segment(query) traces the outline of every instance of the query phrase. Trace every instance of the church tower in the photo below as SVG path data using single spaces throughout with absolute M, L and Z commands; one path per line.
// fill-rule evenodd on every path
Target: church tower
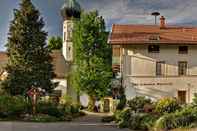
M 74 20 L 76 20 L 80 18 L 81 8 L 79 3 L 75 0 L 66 0 L 66 1 L 63 6 L 61 10 L 61 14 L 63 18 L 63 49 L 62 47 L 63 51 L 62 50 L 63 54 L 63 55 L 66 61 L 71 62 L 73 61 L 73 51 L 72 34 L 73 30 Z

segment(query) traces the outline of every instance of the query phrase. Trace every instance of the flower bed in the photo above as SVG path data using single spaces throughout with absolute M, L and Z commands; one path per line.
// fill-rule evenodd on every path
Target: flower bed
M 155 102 L 152 102 L 151 100 L 144 97 L 136 97 L 134 98 L 128 102 L 127 108 L 123 110 L 117 110 L 114 114 L 114 116 L 110 118 L 106 118 L 106 120 L 112 121 L 113 119 L 117 123 L 119 128 L 129 128 L 133 130 L 144 130 L 142 131 L 149 130 L 153 130 L 157 131 L 164 130 L 169 130 L 177 128 L 193 128 L 197 127 L 197 103 L 193 103 L 192 105 L 187 105 L 183 106 L 179 104 L 175 98 L 163 98 Z

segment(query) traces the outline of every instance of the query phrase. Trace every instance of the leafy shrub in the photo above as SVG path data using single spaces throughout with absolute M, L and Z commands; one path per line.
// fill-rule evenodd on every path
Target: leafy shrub
M 80 105 L 78 104 L 61 104 L 61 106 L 65 114 L 66 115 L 70 115 L 75 114 L 80 112 Z
M 153 115 L 146 113 L 134 113 L 131 117 L 129 121 L 129 128 L 133 130 L 147 130 L 151 128 L 154 124 L 154 121 L 155 123 L 157 117 L 156 117 Z
M 76 102 L 75 102 L 71 99 L 73 98 L 67 95 L 66 95 L 62 96 L 62 97 L 60 101 L 61 105 L 62 106 L 65 113 L 66 114 L 73 114 L 81 112 L 80 111 L 80 109 L 81 105 L 80 105 Z
M 27 103 L 24 97 L 20 96 L 13 96 L 5 95 L 1 95 L 0 98 L 0 117 L 17 117 L 24 113 L 25 113 L 25 112 L 27 108 Z
M 120 110 L 116 110 L 114 113 L 114 118 L 116 123 L 117 123 L 121 120 L 120 115 L 122 111 Z
M 132 110 L 129 108 L 125 108 L 125 109 L 121 111 L 117 111 L 115 114 L 116 122 L 118 123 L 118 127 L 121 128 L 127 128 L 129 124 L 129 120 L 132 114 Z
M 158 119 L 155 125 L 155 127 L 157 130 L 164 129 L 166 130 L 171 129 L 177 128 L 186 127 L 190 126 L 197 122 L 197 108 L 189 107 L 187 107 L 180 111 L 178 111 L 174 113 L 166 114 Z
M 73 103 L 74 103 L 72 99 L 72 97 L 71 97 L 66 94 L 67 95 L 63 95 L 60 100 L 61 105 L 62 104 L 71 105 Z
M 102 122 L 111 122 L 115 120 L 115 117 L 113 116 L 106 116 L 102 118 Z
M 127 102 L 126 97 L 125 95 L 122 95 L 118 104 L 116 108 L 117 110 L 121 110 L 124 109 L 125 105 L 126 107 L 126 100 Z
M 74 104 L 70 105 L 71 107 L 71 112 L 72 114 L 79 113 L 80 109 L 80 105 L 78 104 Z
M 138 96 L 132 99 L 127 102 L 128 105 L 132 110 L 136 112 L 143 111 L 145 105 L 147 104 L 151 104 L 151 99 L 149 99 L 143 96 Z
M 37 105 L 37 113 L 51 115 L 49 116 L 59 117 L 64 116 L 64 112 L 61 108 L 57 107 L 59 106 L 55 104 L 54 103 L 42 101 L 41 103 L 40 101 Z
M 58 117 L 48 115 L 46 114 L 40 114 L 38 115 L 25 117 L 24 119 L 25 121 L 34 122 L 47 122 L 62 121 L 71 121 L 72 120 L 72 116 L 62 117 L 56 118 Z
M 158 113 L 162 114 L 166 113 L 170 113 L 174 112 L 178 109 L 180 109 L 180 106 L 178 102 L 175 98 L 173 98 L 167 97 L 169 98 L 165 97 L 167 98 L 163 98 L 156 102 L 155 111 Z
M 117 106 L 116 107 L 117 110 L 121 110 L 125 108 L 127 100 L 126 99 L 125 91 L 124 88 L 120 88 L 119 91 L 120 97 L 119 95 L 119 100 L 120 100 Z

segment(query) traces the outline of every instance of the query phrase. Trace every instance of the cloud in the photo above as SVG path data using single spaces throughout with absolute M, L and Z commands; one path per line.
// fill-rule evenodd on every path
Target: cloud
M 167 18 L 167 24 L 192 25 L 197 25 L 197 14 L 196 16 L 197 8 L 197 0 L 78 0 L 83 8 L 86 10 L 98 10 L 100 14 L 105 18 L 108 30 L 110 30 L 112 24 L 152 24 L 154 23 L 154 17 L 150 15 L 153 11 L 158 11 Z M 63 4 L 65 0 L 32 0 L 41 13 L 44 18 L 46 25 L 45 29 L 49 32 L 49 35 L 62 35 L 62 19 L 60 15 L 60 9 Z M 6 42 L 7 38 L 7 34 L 9 27 L 9 21 L 12 20 L 13 8 L 17 8 L 20 0 L 1 0 L 0 9 L 0 14 L 1 18 L 0 25 L 0 51 Z
M 196 15 L 197 9 L 197 1 L 195 0 L 98 0 L 80 0 L 81 3 L 83 7 L 90 10 L 91 9 L 98 9 L 101 15 L 103 15 L 107 22 L 107 23 L 109 27 L 111 23 L 130 24 L 150 24 L 154 23 L 154 17 L 150 15 L 153 11 L 158 11 L 167 18 L 168 25 L 169 24 L 185 24 L 189 23 L 195 25 L 197 25 L 197 17 L 193 17 Z

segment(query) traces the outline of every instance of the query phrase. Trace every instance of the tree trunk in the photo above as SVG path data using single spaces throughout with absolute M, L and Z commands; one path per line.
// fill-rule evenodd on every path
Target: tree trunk
M 94 109 L 96 100 L 94 96 L 89 96 L 88 110 L 89 111 L 94 112 Z

